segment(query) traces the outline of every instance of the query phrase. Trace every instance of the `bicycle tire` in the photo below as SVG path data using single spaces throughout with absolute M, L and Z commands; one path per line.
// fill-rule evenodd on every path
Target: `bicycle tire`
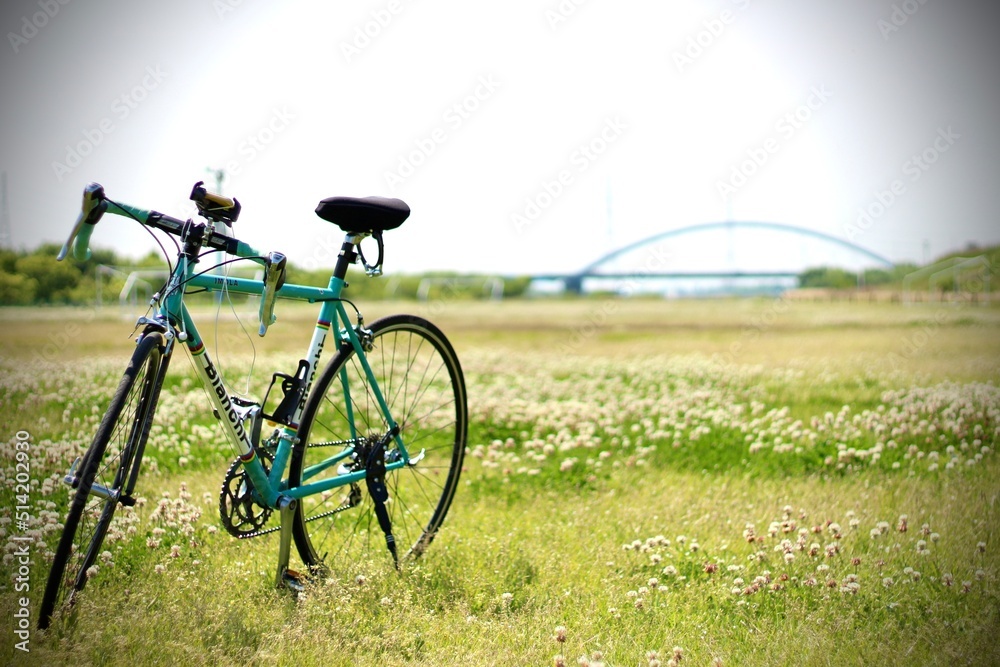
M 397 544 L 408 549 L 399 560 L 418 558 L 432 542 L 449 509 L 459 480 L 466 442 L 468 423 L 466 390 L 460 363 L 449 341 L 437 327 L 421 317 L 395 314 L 372 323 L 372 350 L 365 354 L 412 460 L 423 454 L 415 463 L 385 474 L 390 498 L 386 503 Z M 353 348 L 345 343 L 319 377 L 306 402 L 298 434 L 301 444 L 293 448 L 289 470 L 289 487 L 302 485 L 302 472 L 312 464 L 333 454 L 329 444 L 350 440 L 350 428 L 340 371 L 347 370 L 354 421 L 360 436 L 383 436 L 389 429 Z M 344 487 L 300 499 L 293 520 L 293 536 L 301 559 L 312 571 L 324 569 L 328 561 L 369 557 L 373 549 L 385 549 L 385 537 L 375 517 L 374 504 L 363 483 L 354 488 L 362 493 L 356 505 L 342 511 Z M 399 457 L 395 441 L 390 441 L 384 458 L 389 461 Z M 343 472 L 343 468 L 325 473 L 329 477 Z
M 48 628 L 56 611 L 72 607 L 78 592 L 82 590 L 95 572 L 87 573 L 95 565 L 100 548 L 121 499 L 130 497 L 150 427 L 166 365 L 164 337 L 158 332 L 149 332 L 142 337 L 137 346 L 91 444 L 77 469 L 78 486 L 68 511 L 62 534 L 55 554 L 39 612 L 38 629 Z M 90 494 L 96 483 L 111 491 L 108 497 Z

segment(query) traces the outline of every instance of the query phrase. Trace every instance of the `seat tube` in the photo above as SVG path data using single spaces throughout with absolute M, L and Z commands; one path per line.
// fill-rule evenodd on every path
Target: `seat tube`
M 340 252 L 332 275 L 344 282 L 349 266 L 356 262 L 358 255 L 356 250 L 356 246 L 360 239 L 359 235 L 348 234 L 344 241 Z

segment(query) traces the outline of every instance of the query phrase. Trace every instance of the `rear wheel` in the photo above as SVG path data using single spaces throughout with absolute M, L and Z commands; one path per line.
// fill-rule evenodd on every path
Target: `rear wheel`
M 106 564 L 98 555 L 117 507 L 121 504 L 132 504 L 135 500 L 131 496 L 162 380 L 164 341 L 162 334 L 152 332 L 145 335 L 138 344 L 110 405 L 87 452 L 73 470 L 77 490 L 68 511 L 62 535 L 55 554 L 39 613 L 39 629 L 47 628 L 55 614 L 71 608 L 77 594 Z
M 372 349 L 365 354 L 379 388 L 398 427 L 411 463 L 385 474 L 389 499 L 385 502 L 396 543 L 406 550 L 400 558 L 417 558 L 435 537 L 450 507 L 461 470 L 467 434 L 467 405 L 463 373 L 452 346 L 437 327 L 420 317 L 395 314 L 372 324 Z M 310 469 L 344 449 L 358 450 L 386 436 L 390 428 L 354 349 L 345 344 L 317 380 L 303 412 L 299 435 L 305 446 L 294 448 L 288 469 L 291 488 L 364 469 L 363 461 L 349 458 L 310 477 Z M 367 556 L 373 549 L 386 550 L 385 537 L 376 517 L 374 504 L 364 481 L 300 499 L 292 531 L 302 561 L 312 568 Z M 395 439 L 388 440 L 384 457 L 386 466 L 402 459 Z M 345 400 L 344 382 L 349 387 L 350 401 Z

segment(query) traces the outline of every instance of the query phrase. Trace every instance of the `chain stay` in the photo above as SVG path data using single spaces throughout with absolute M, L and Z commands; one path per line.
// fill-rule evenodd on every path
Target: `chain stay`
M 356 484 L 351 484 L 351 492 L 347 499 L 339 506 L 332 510 L 311 516 L 305 519 L 307 523 L 348 510 L 356 506 L 361 500 L 360 490 Z M 235 535 L 239 539 L 248 539 L 280 531 L 281 525 L 268 528 L 263 530 Z
M 225 504 L 227 493 L 227 486 L 231 482 L 245 477 L 245 472 L 240 472 L 243 463 L 237 458 L 231 465 L 224 479 L 220 493 L 220 518 L 223 526 L 229 534 L 241 540 L 253 538 L 276 532 L 281 529 L 281 525 L 260 529 L 270 517 L 271 510 L 262 506 L 257 506 L 263 516 L 262 520 L 252 522 L 258 525 L 258 529 L 249 531 L 240 529 L 232 520 L 232 516 L 237 510 L 235 505 L 229 509 L 227 517 Z M 310 522 L 348 510 L 360 503 L 361 497 L 361 491 L 356 484 L 351 484 L 351 490 L 349 495 L 341 505 L 334 509 L 306 518 L 306 522 Z M 329 441 L 308 444 L 308 447 L 329 447 L 336 446 L 343 447 L 357 445 L 357 439 Z M 273 455 L 265 449 L 257 448 L 257 454 L 268 464 L 273 462 Z

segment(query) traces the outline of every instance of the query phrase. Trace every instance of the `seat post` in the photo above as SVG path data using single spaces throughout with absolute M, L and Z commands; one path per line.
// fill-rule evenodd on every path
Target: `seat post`
M 348 234 L 345 238 L 340 252 L 338 256 L 333 275 L 337 278 L 346 282 L 346 276 L 349 266 L 355 263 L 358 257 L 356 249 L 357 243 L 361 241 L 359 235 L 353 234 Z

